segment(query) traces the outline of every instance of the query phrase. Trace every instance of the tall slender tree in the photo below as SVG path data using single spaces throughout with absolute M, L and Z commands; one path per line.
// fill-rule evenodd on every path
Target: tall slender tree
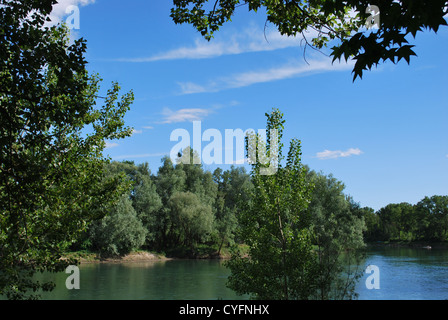
M 282 164 L 282 137 L 284 126 L 283 114 L 275 109 L 267 115 L 267 143 L 256 137 L 251 137 L 255 143 L 247 143 L 247 153 L 257 154 L 256 161 L 253 161 L 251 174 L 254 187 L 251 202 L 247 204 L 238 217 L 241 230 L 239 234 L 243 242 L 249 247 L 248 256 L 242 256 L 238 253 L 234 253 L 231 259 L 227 264 L 231 271 L 228 286 L 240 294 L 249 294 L 261 299 L 307 299 L 314 290 L 317 266 L 311 243 L 311 236 L 308 228 L 301 227 L 305 212 L 310 199 L 312 186 L 305 180 L 305 171 L 301 161 L 301 149 L 299 140 L 292 140 L 290 146 L 285 165 Z M 264 155 L 258 151 L 267 151 Z M 273 166 L 277 170 L 270 170 Z

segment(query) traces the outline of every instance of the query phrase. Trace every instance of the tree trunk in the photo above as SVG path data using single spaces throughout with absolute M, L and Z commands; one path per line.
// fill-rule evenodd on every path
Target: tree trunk
M 224 236 L 221 240 L 221 241 L 218 251 L 218 257 L 221 253 L 221 251 L 224 241 Z
M 283 275 L 283 279 L 284 285 L 283 283 L 284 295 L 285 300 L 289 300 L 288 293 L 288 285 L 286 269 L 286 240 L 284 236 L 283 229 L 282 221 L 281 217 L 280 210 L 278 207 L 278 201 L 277 204 L 277 212 L 280 232 L 282 245 L 282 253 Z

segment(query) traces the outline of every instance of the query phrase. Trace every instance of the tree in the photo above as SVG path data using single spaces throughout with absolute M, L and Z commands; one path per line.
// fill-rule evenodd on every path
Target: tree
M 206 240 L 212 232 L 213 228 L 214 218 L 211 206 L 201 202 L 198 196 L 191 192 L 177 192 L 173 194 L 168 203 L 171 210 L 171 220 L 173 224 L 172 231 L 176 232 L 177 239 L 176 244 L 179 245 L 179 244 L 193 246 L 195 243 Z
M 182 172 L 185 179 L 181 192 L 176 192 L 171 195 L 168 204 L 170 211 L 171 223 L 171 234 L 175 236 L 177 245 L 181 244 L 188 245 L 193 249 L 193 245 L 199 242 L 202 242 L 210 238 L 214 227 L 214 208 L 217 192 L 217 186 L 210 172 L 205 172 L 199 161 L 197 152 L 188 146 L 181 153 L 176 162 L 175 170 Z
M 252 191 L 252 184 L 250 180 L 250 177 L 246 172 L 244 168 L 232 166 L 230 170 L 222 171 L 222 169 L 218 168 L 213 172 L 213 178 L 218 187 L 216 202 L 216 212 L 215 217 L 217 236 L 219 245 L 218 252 L 218 256 L 221 252 L 222 246 L 226 243 L 232 245 L 235 239 L 235 235 L 238 224 L 237 218 L 241 211 L 241 207 L 250 200 L 250 194 Z
M 410 0 L 393 1 L 379 0 L 375 1 L 365 0 L 349 0 L 341 1 L 311 0 L 307 1 L 273 0 L 173 0 L 174 6 L 171 11 L 171 17 L 175 23 L 188 23 L 192 25 L 209 41 L 224 23 L 229 22 L 239 7 L 247 6 L 248 10 L 257 12 L 261 9 L 265 10 L 267 17 L 267 22 L 273 23 L 282 35 L 294 36 L 302 35 L 307 45 L 319 50 L 326 46 L 333 40 L 338 40 L 337 44 L 330 49 L 334 60 L 344 58 L 353 58 L 356 62 L 353 70 L 354 76 L 353 80 L 362 76 L 364 71 L 379 63 L 389 60 L 395 64 L 403 58 L 409 63 L 411 56 L 415 54 L 407 38 L 411 35 L 415 38 L 418 32 L 424 29 L 437 32 L 441 25 L 446 27 L 447 23 L 444 17 L 448 12 L 448 0 Z M 365 30 L 366 23 L 372 20 L 372 4 L 379 9 L 379 25 L 377 30 Z M 311 34 L 311 39 L 307 40 L 307 34 Z
M 401 203 L 397 204 L 389 204 L 379 210 L 377 214 L 379 218 L 384 239 L 387 240 L 412 240 L 415 236 L 416 221 L 414 213 L 414 209 L 412 205 L 408 203 Z
M 144 175 L 140 184 L 136 185 L 134 191 L 134 195 L 133 206 L 136 212 L 138 219 L 142 221 L 143 225 L 147 231 L 147 243 L 153 243 L 155 239 L 157 227 L 156 214 L 162 207 L 162 203 L 160 197 L 157 193 L 155 185 L 152 181 L 150 175 Z
M 143 163 L 136 166 L 133 161 L 127 161 L 119 162 L 113 161 L 108 167 L 109 174 L 117 174 L 124 173 L 129 180 L 130 184 L 130 189 L 128 193 L 129 198 L 130 198 L 137 217 L 142 223 L 146 231 L 147 244 L 151 244 L 155 241 L 157 226 L 157 212 L 162 208 L 162 202 L 160 197 L 157 192 L 155 184 L 151 176 L 148 163 Z
M 146 235 L 147 231 L 140 220 L 139 220 L 130 200 L 129 195 L 124 194 L 121 198 L 118 204 L 110 207 L 106 216 L 100 220 L 93 223 L 89 229 L 90 238 L 93 248 L 103 256 L 120 256 L 128 253 L 135 249 L 139 249 L 145 242 Z
M 311 203 L 308 207 L 309 224 L 312 231 L 312 242 L 317 248 L 319 271 L 317 279 L 318 284 L 314 297 L 321 300 L 335 299 L 339 300 L 350 299 L 356 297 L 355 286 L 363 271 L 360 265 L 362 258 L 361 249 L 364 249 L 363 233 L 365 225 L 359 205 L 343 193 L 345 187 L 343 183 L 332 176 L 310 171 L 307 177 L 314 186 Z
M 196 164 L 195 158 L 198 154 L 188 146 L 180 153 L 178 158 L 174 159 L 176 164 L 168 157 L 162 159 L 163 164 L 159 169 L 157 176 L 154 178 L 157 191 L 162 201 L 162 208 L 158 210 L 156 219 L 158 227 L 157 234 L 156 248 L 160 250 L 172 249 L 173 247 L 187 245 L 193 249 L 194 245 L 207 239 L 209 239 L 214 230 L 214 224 L 215 203 L 217 192 L 217 186 L 211 173 L 204 170 L 201 164 Z
M 196 194 L 200 198 L 201 202 L 213 207 L 216 198 L 217 190 L 217 184 L 214 182 L 212 173 L 203 170 L 202 164 L 195 164 L 200 162 L 198 153 L 189 146 L 182 151 L 182 155 L 177 161 L 176 169 L 183 171 L 185 174 L 185 183 L 184 190 Z M 184 158 L 189 154 L 189 162 Z
M 286 161 L 286 165 L 282 166 L 282 146 L 281 140 L 284 122 L 282 113 L 276 109 L 267 115 L 267 125 L 268 133 L 265 148 L 258 148 L 263 143 L 261 139 L 255 138 L 255 144 L 247 143 L 247 154 L 265 149 L 270 162 L 260 161 L 261 154 L 257 154 L 257 159 L 252 165 L 251 177 L 254 186 L 251 201 L 244 206 L 238 217 L 240 228 L 239 236 L 248 247 L 248 256 L 243 256 L 236 251 L 227 263 L 231 271 L 228 282 L 228 286 L 240 294 L 250 294 L 260 299 L 307 299 L 315 289 L 315 273 L 317 266 L 311 244 L 311 235 L 308 229 L 300 227 L 302 218 L 310 199 L 311 186 L 306 182 L 304 168 L 300 161 L 301 152 L 299 140 L 292 139 Z M 277 171 L 267 175 L 262 170 L 272 165 L 274 160 Z
M 418 225 L 416 213 L 415 206 L 409 203 L 404 202 L 400 203 L 401 211 L 401 216 L 400 214 L 401 222 L 400 220 L 401 226 L 401 233 L 399 238 L 403 240 L 412 241 L 416 239 Z
M 172 194 L 176 191 L 184 190 L 185 186 L 185 181 L 186 177 L 184 172 L 176 168 L 171 160 L 167 155 L 161 159 L 162 165 L 158 170 L 155 180 L 157 191 L 160 196 L 162 200 L 162 204 L 165 206 Z
M 103 106 L 97 106 L 100 78 L 87 72 L 85 59 L 86 43 L 82 38 L 69 45 L 67 30 L 62 26 L 44 27 L 45 20 L 56 1 L 0 0 L 0 123 L 0 294 L 12 299 L 26 298 L 28 290 L 51 289 L 52 285 L 39 283 L 31 279 L 34 273 L 44 271 L 59 271 L 76 262 L 60 259 L 64 249 L 72 243 L 91 221 L 101 218 L 102 209 L 117 201 L 127 186 L 123 176 L 115 176 L 104 180 L 104 164 L 108 161 L 102 154 L 106 140 L 123 138 L 131 134 L 131 128 L 124 127 L 124 116 L 133 100 L 132 92 L 118 98 L 120 87 L 115 82 L 102 100 Z
M 170 219 L 170 209 L 168 205 L 170 198 L 174 193 L 184 191 L 185 189 L 185 178 L 186 180 L 185 172 L 174 166 L 170 157 L 167 156 L 162 158 L 162 165 L 159 169 L 155 181 L 156 189 L 162 201 L 162 207 L 156 212 L 155 225 L 156 223 L 155 234 L 155 241 L 154 245 L 156 250 L 163 250 L 170 247 L 170 231 L 172 226 L 172 222 Z
M 369 207 L 364 207 L 360 209 L 364 218 L 366 228 L 365 229 L 364 234 L 364 238 L 365 242 L 373 241 L 375 240 L 379 240 L 380 238 L 380 223 L 378 215 L 376 214 L 374 209 Z
M 448 196 L 439 196 L 435 195 L 431 197 L 426 197 L 417 203 L 416 208 L 416 214 L 418 217 L 420 222 L 418 232 L 423 239 L 428 240 L 445 241 L 448 237 Z

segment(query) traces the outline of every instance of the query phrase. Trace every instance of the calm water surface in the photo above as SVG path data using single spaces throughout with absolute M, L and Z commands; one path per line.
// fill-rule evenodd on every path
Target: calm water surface
M 421 248 L 400 248 L 382 247 L 384 248 L 369 249 L 366 261 L 366 265 L 375 265 L 379 268 L 380 274 L 380 289 L 367 289 L 365 283 L 369 274 L 365 275 L 358 284 L 357 289 L 360 300 L 373 300 L 377 299 L 390 300 L 443 300 L 448 299 L 448 250 L 444 249 L 434 249 L 430 250 Z
M 194 300 L 239 299 L 248 299 L 237 295 L 225 286 L 229 271 L 223 265 L 221 261 L 215 260 L 173 260 L 158 262 L 142 262 L 111 264 L 84 264 L 80 266 L 80 290 L 67 290 L 65 284 L 68 274 L 63 273 L 50 276 L 56 282 L 56 288 L 53 292 L 43 294 L 43 299 L 110 299 L 181 300 L 190 299 Z M 375 265 L 379 268 L 380 289 L 367 289 L 365 283 L 369 274 L 365 274 L 358 283 L 357 290 L 360 300 L 403 300 L 448 299 L 448 250 L 400 248 L 378 248 L 369 250 L 364 266 Z
M 248 298 L 239 296 L 226 287 L 227 278 L 230 273 L 219 260 L 168 260 L 170 261 L 148 262 L 112 263 L 98 263 L 80 265 L 80 290 L 67 290 L 65 284 L 68 274 L 61 274 L 51 275 L 56 285 L 56 290 L 42 295 L 43 299 L 100 299 L 104 300 L 117 299 L 148 300 L 202 300 L 231 299 L 235 300 Z

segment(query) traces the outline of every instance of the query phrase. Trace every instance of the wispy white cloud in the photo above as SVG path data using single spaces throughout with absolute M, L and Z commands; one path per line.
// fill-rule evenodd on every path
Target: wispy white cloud
M 200 59 L 213 58 L 226 55 L 232 55 L 250 52 L 271 51 L 300 45 L 301 38 L 291 37 L 281 35 L 277 30 L 272 30 L 264 33 L 262 29 L 251 26 L 243 30 L 226 37 L 224 36 L 220 39 L 215 39 L 209 42 L 201 38 L 194 39 L 194 45 L 176 48 L 168 51 L 146 57 L 134 58 L 126 58 L 116 59 L 117 61 L 130 62 L 151 62 L 163 60 L 194 59 Z
M 167 155 L 169 155 L 169 153 L 146 153 L 144 154 L 137 154 L 113 156 L 112 158 L 117 160 L 124 159 L 129 159 L 144 158 L 157 157 L 161 157 Z
M 200 59 L 216 57 L 229 54 L 234 54 L 241 53 L 237 43 L 213 42 L 203 42 L 206 40 L 200 39 L 196 39 L 193 46 L 187 47 L 182 47 L 158 54 L 147 57 L 139 58 L 132 58 L 118 59 L 119 61 L 132 62 L 150 62 L 164 60 L 193 59 Z
M 162 112 L 163 118 L 164 119 L 160 122 L 164 124 L 191 121 L 198 121 L 203 119 L 214 111 L 210 109 L 198 108 L 187 108 L 181 109 L 174 111 L 168 108 L 164 108 Z
M 205 84 L 199 84 L 191 82 L 183 82 L 179 83 L 181 94 L 188 94 L 208 92 L 215 92 L 233 88 L 246 87 L 255 84 L 275 81 L 307 75 L 318 73 L 344 70 L 348 70 L 352 68 L 352 62 L 344 63 L 337 62 L 332 64 L 331 59 L 327 57 L 323 59 L 308 60 L 308 64 L 303 60 L 290 63 L 281 66 L 268 69 L 244 72 L 225 77 L 223 77 L 212 80 Z
M 108 149 L 113 148 L 119 146 L 119 144 L 114 142 L 108 141 L 105 142 L 106 144 L 105 148 Z
M 361 155 L 363 152 L 358 148 L 351 148 L 345 151 L 338 150 L 334 151 L 326 150 L 322 152 L 318 152 L 316 155 L 317 158 L 323 160 L 330 159 L 334 159 L 342 157 L 349 157 L 355 155 Z
M 178 82 L 178 84 L 180 87 L 181 94 L 186 94 L 199 93 L 211 91 L 213 91 L 209 89 L 215 85 L 210 84 L 207 86 L 209 87 L 205 86 L 193 83 L 194 82 Z

